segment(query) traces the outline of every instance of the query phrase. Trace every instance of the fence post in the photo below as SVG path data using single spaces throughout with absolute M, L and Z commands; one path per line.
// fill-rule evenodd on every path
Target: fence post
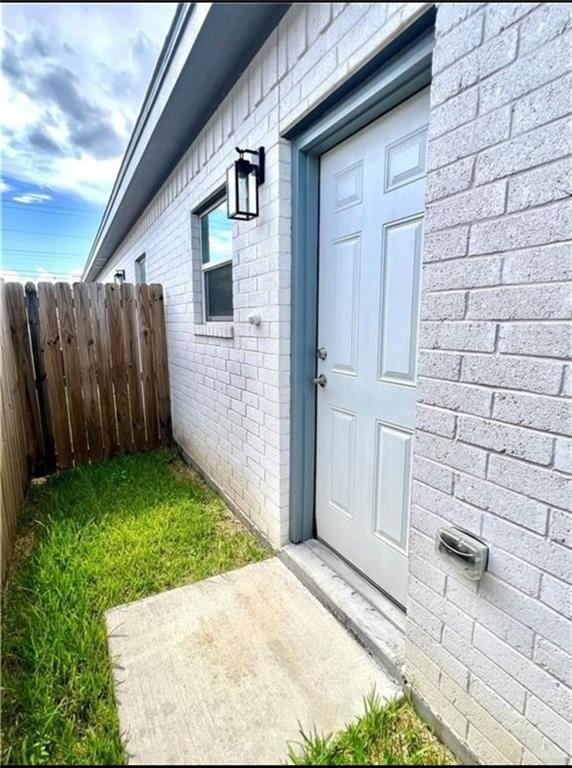
M 55 455 L 54 438 L 51 423 L 47 393 L 47 379 L 44 359 L 40 341 L 39 310 L 37 290 L 33 283 L 29 282 L 25 285 L 26 305 L 33 362 L 35 371 L 35 377 L 39 411 L 44 448 L 43 460 L 39 464 L 36 471 L 43 474 L 53 470 L 55 466 Z

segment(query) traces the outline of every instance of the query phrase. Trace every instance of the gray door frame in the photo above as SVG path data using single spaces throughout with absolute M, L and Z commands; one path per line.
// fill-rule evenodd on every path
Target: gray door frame
M 292 142 L 292 249 L 291 304 L 290 507 L 290 540 L 296 543 L 315 537 L 315 509 L 316 388 L 312 382 L 316 369 L 318 280 L 319 159 L 321 155 L 426 86 L 431 82 L 434 12 L 432 7 L 348 83 L 343 86 L 323 105 L 286 135 Z

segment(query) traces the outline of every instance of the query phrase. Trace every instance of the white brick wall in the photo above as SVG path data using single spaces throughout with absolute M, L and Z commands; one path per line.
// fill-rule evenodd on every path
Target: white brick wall
M 452 3 L 439 5 L 430 127 L 419 364 L 420 375 L 411 536 L 407 672 L 430 707 L 484 762 L 564 762 L 570 750 L 568 729 L 571 637 L 565 607 L 570 605 L 571 529 L 564 472 L 570 471 L 570 403 L 565 398 L 564 363 L 570 352 L 571 251 L 563 241 L 570 236 L 570 216 L 565 212 L 570 163 L 565 117 L 570 111 L 569 8 L 555 4 L 496 4 Z M 147 208 L 100 278 L 107 279 L 121 266 L 133 280 L 135 258 L 146 252 L 148 279 L 165 285 L 170 370 L 175 438 L 221 488 L 232 503 L 277 546 L 287 541 L 289 459 L 290 153 L 282 134 L 387 44 L 401 28 L 426 9 L 427 3 L 317 3 L 294 5 L 271 35 Z M 221 186 L 236 145 L 259 146 L 267 149 L 267 181 L 261 189 L 261 218 L 236 225 L 233 252 L 235 321 L 215 337 L 201 334 L 201 293 L 197 230 L 190 214 Z M 478 586 L 458 578 L 433 552 L 436 527 L 451 521 L 483 535 L 492 546 L 489 572 Z M 259 328 L 248 323 L 251 312 L 262 316 Z
M 487 763 L 565 763 L 570 754 L 571 580 L 570 450 L 571 407 L 565 396 L 565 360 L 571 352 L 572 256 L 569 243 L 572 220 L 567 202 L 570 173 L 570 5 L 452 3 L 438 7 L 429 151 L 420 352 L 420 392 L 415 453 L 408 622 L 408 670 L 414 684 L 431 708 Z M 490 545 L 490 569 L 478 586 L 459 578 L 449 566 L 436 560 L 431 546 L 438 526 L 453 522 L 482 535 Z
M 134 279 L 134 260 L 145 251 L 147 258 L 147 281 L 161 282 L 165 289 L 174 437 L 235 505 L 277 547 L 288 537 L 290 249 L 290 155 L 288 142 L 280 138 L 284 131 L 377 53 L 396 34 L 427 7 L 428 3 L 314 3 L 296 5 L 286 14 L 155 197 L 98 279 L 109 280 L 117 268 L 125 268 L 128 281 Z M 267 178 L 261 189 L 261 218 L 236 225 L 233 252 L 234 321 L 232 338 L 200 335 L 201 301 L 198 236 L 190 214 L 224 183 L 226 170 L 234 159 L 236 146 L 266 146 Z M 257 328 L 247 321 L 252 312 L 261 315 L 262 323 Z

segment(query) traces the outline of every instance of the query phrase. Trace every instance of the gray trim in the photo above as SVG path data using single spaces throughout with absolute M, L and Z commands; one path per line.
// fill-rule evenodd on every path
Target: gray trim
M 348 92 L 347 84 L 340 91 L 340 101 L 312 122 L 306 119 L 300 132 L 292 131 L 287 136 L 293 140 L 292 153 L 292 277 L 291 300 L 291 410 L 290 469 L 290 540 L 296 543 L 314 537 L 315 437 L 316 392 L 312 380 L 316 370 L 317 309 L 318 303 L 318 242 L 319 156 L 431 83 L 433 39 L 432 23 L 435 16 L 432 12 L 417 22 L 416 38 L 412 41 L 413 27 L 405 31 L 391 46 L 400 52 L 380 66 L 367 80 Z
M 226 182 L 220 186 L 204 200 L 199 203 L 191 212 L 192 215 L 199 217 L 206 213 L 217 205 L 223 198 L 226 199 L 227 190 L 226 187 Z

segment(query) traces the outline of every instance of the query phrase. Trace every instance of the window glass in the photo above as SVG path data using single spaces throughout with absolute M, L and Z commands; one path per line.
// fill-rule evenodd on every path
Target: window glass
M 203 264 L 211 264 L 224 262 L 232 259 L 232 221 L 227 218 L 226 209 L 226 202 L 224 199 L 218 206 L 201 217 L 201 228 L 202 260 Z
M 214 207 L 200 217 L 201 249 L 201 257 L 203 277 L 205 315 L 205 321 L 216 321 L 233 320 L 232 271 L 232 223 L 227 217 L 226 202 L 224 198 Z
M 215 269 L 208 270 L 205 274 L 205 291 L 207 302 L 207 319 L 211 320 L 232 319 L 233 311 L 232 282 L 232 265 L 228 264 Z

